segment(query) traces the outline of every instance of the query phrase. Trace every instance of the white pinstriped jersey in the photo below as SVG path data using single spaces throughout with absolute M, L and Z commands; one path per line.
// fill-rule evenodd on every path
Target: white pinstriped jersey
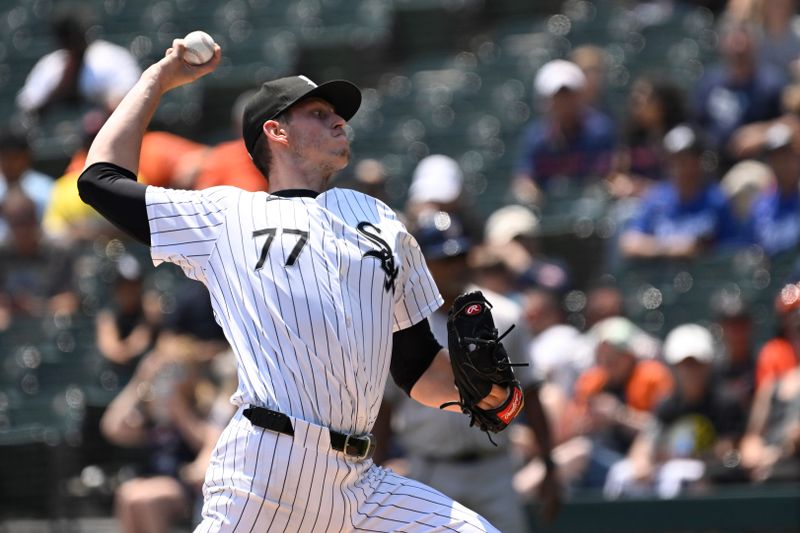
M 146 197 L 151 236 L 151 253 L 155 265 L 165 261 L 179 264 L 187 276 L 204 283 L 210 292 L 214 313 L 237 358 L 239 386 L 231 401 L 238 405 L 261 405 L 344 433 L 368 433 L 377 416 L 390 364 L 393 331 L 404 329 L 427 317 L 443 303 L 417 244 L 391 209 L 380 201 L 356 191 L 334 188 L 316 196 L 285 198 L 261 192 L 252 193 L 231 187 L 217 187 L 199 191 L 172 190 L 149 186 Z

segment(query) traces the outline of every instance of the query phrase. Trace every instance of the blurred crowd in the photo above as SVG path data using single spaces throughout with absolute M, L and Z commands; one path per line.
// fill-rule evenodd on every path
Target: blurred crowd
M 457 161 L 445 153 L 422 158 L 410 177 L 406 205 L 396 206 L 420 244 L 445 302 L 476 286 L 489 296 L 500 329 L 518 326 L 504 341 L 513 361 L 529 364 L 516 370 L 527 392 L 537 397 L 549 427 L 530 412 L 492 445 L 460 415 L 419 408 L 390 385 L 376 430 L 381 442 L 375 460 L 439 488 L 511 533 L 526 529 L 521 503 L 539 498 L 544 509 L 554 512 L 563 494 L 595 489 L 608 498 L 669 497 L 721 484 L 800 482 L 800 269 L 783 281 L 769 312 L 777 326 L 773 339 L 756 345 L 751 304 L 737 293 L 722 295 L 704 321 L 676 326 L 661 340 L 630 319 L 624 294 L 612 275 L 575 279 L 576 261 L 546 254 L 542 241 L 547 209 L 557 191 L 602 190 L 614 231 L 601 255 L 579 257 L 605 273 L 635 261 L 679 262 L 755 247 L 767 258 L 796 256 L 800 242 L 800 35 L 796 2 L 789 0 L 730 0 L 718 15 L 718 64 L 709 65 L 692 89 L 656 71 L 631 81 L 624 113 L 611 113 L 606 102 L 606 50 L 587 44 L 541 66 L 532 85 L 538 115 L 522 133 L 512 176 L 494 176 L 508 182 L 508 203 L 484 220 L 476 212 Z M 0 335 L 32 320 L 79 315 L 95 320 L 96 350 L 119 375 L 118 392 L 98 420 L 101 438 L 110 445 L 144 450 L 137 465 L 116 479 L 115 512 L 125 531 L 168 531 L 172 523 L 192 521 L 211 447 L 233 411 L 228 399 L 236 384 L 233 358 L 211 313 L 206 289 L 187 281 L 171 300 L 152 286 L 153 270 L 141 253 L 109 253 L 108 300 L 88 306 L 78 278 L 86 277 L 84 257 L 127 241 L 78 198 L 76 183 L 93 137 L 141 71 L 128 50 L 91 36 L 81 11 L 55 11 L 52 30 L 59 47 L 36 64 L 17 95 L 20 116 L 41 117 L 57 107 L 89 103 L 96 107 L 81 119 L 82 144 L 58 178 L 38 173 L 24 120 L 9 120 L 0 133 Z M 209 146 L 160 130 L 144 135 L 139 180 L 155 186 L 201 189 L 221 184 L 266 191 L 267 183 L 251 163 L 240 136 L 243 94 L 232 107 L 228 141 Z M 378 159 L 353 161 L 351 173 L 332 185 L 352 187 L 390 202 L 387 171 Z M 446 345 L 446 305 L 430 319 L 434 333 Z M 567 296 L 577 288 L 586 296 L 577 319 L 568 311 Z

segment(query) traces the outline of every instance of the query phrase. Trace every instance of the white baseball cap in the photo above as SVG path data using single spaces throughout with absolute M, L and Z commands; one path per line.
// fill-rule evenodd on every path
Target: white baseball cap
M 569 61 L 559 59 L 550 61 L 541 67 L 536 76 L 534 84 L 534 88 L 539 95 L 543 97 L 550 97 L 554 95 L 564 88 L 574 91 L 582 90 L 586 84 L 586 78 L 584 73 L 576 64 Z
M 463 182 L 463 174 L 457 162 L 453 159 L 444 155 L 430 155 L 419 162 L 414 172 L 409 192 L 409 201 L 422 203 L 429 202 L 449 203 L 457 199 L 461 193 Z
M 671 365 L 677 364 L 688 358 L 693 358 L 700 362 L 711 364 L 715 358 L 713 337 L 708 329 L 697 324 L 685 324 L 675 328 L 667 335 L 664 345 L 664 357 L 666 362 Z
M 536 237 L 539 226 L 539 218 L 529 209 L 520 205 L 510 205 L 501 208 L 492 213 L 486 221 L 485 232 L 485 238 L 488 244 L 501 245 L 506 244 L 518 236 L 525 237 Z

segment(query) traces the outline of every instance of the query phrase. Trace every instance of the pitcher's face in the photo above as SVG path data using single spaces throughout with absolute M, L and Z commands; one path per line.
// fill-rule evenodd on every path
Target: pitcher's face
M 326 101 L 318 98 L 312 98 L 293 105 L 291 111 L 291 120 L 285 126 L 289 139 L 289 147 L 294 154 L 308 163 L 333 173 L 346 167 L 350 158 L 350 143 L 345 130 L 345 120 L 336 113 L 332 105 Z

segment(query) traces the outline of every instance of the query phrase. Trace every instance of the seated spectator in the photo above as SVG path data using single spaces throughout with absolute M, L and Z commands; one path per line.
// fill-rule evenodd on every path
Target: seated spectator
M 95 109 L 86 113 L 81 121 L 82 145 L 73 155 L 64 174 L 56 181 L 44 219 L 44 228 L 47 233 L 56 238 L 80 241 L 92 240 L 97 234 L 116 233 L 115 229 L 92 208 L 80 199 L 77 189 L 77 181 L 85 165 L 88 148 L 108 117 L 108 113 L 102 110 Z M 206 146 L 171 133 L 159 131 L 146 132 L 143 138 L 138 171 L 139 180 L 146 184 L 165 187 L 176 187 L 184 181 L 183 176 L 192 173 L 207 150 Z
M 754 390 L 755 361 L 754 352 L 754 331 L 753 317 L 749 308 L 738 293 L 721 291 L 712 296 L 711 305 L 714 320 L 721 334 L 722 352 L 718 360 L 719 385 L 726 390 L 726 394 L 738 399 L 745 409 L 749 408 Z
M 597 488 L 603 485 L 609 468 L 623 458 L 634 438 L 651 420 L 650 410 L 671 391 L 672 383 L 670 373 L 663 365 L 640 354 L 642 350 L 651 352 L 652 339 L 628 320 L 619 316 L 599 322 L 593 329 L 589 340 L 575 347 L 577 354 L 590 348 L 597 359 L 597 366 L 583 372 L 575 385 L 572 400 L 565 405 L 559 405 L 557 397 L 543 393 L 543 401 L 554 419 L 560 422 L 555 428 L 553 455 L 563 484 L 574 487 Z M 515 477 L 514 486 L 525 493 L 535 486 L 535 473 L 526 465 Z M 553 392 L 545 386 L 541 392 Z
M 782 288 L 775 301 L 775 309 L 779 325 L 779 335 L 765 343 L 758 355 L 756 363 L 755 383 L 757 391 L 768 385 L 800 364 L 800 284 L 794 283 L 789 283 Z
M 608 468 L 627 453 L 632 442 L 651 420 L 650 412 L 672 391 L 673 380 L 668 369 L 660 362 L 650 357 L 652 342 L 646 334 L 627 319 L 616 317 L 599 322 L 591 331 L 596 365 L 581 374 L 575 384 L 571 414 L 565 421 L 572 435 L 587 435 L 594 444 L 592 467 L 585 482 L 590 486 L 602 485 Z
M 524 296 L 522 317 L 533 338 L 527 349 L 527 355 L 533 371 L 539 380 L 558 386 L 565 396 L 571 394 L 576 378 L 582 369 L 576 355 L 582 345 L 582 336 L 575 327 L 565 323 L 565 316 L 558 293 L 540 287 L 527 290 Z
M 28 198 L 32 200 L 36 206 L 37 218 L 41 223 L 53 186 L 53 178 L 31 168 L 32 160 L 31 150 L 26 135 L 21 131 L 17 131 L 12 128 L 6 128 L 0 132 L 0 203 L 2 203 L 9 189 L 20 188 Z M 4 220 L 0 217 L 0 241 L 4 240 L 8 229 Z
M 623 255 L 629 258 L 667 258 L 682 259 L 694 257 L 711 248 L 735 243 L 739 237 L 739 228 L 732 215 L 728 203 L 719 188 L 707 179 L 703 170 L 702 157 L 704 146 L 697 131 L 686 125 L 679 125 L 671 130 L 664 138 L 664 147 L 669 156 L 670 181 L 654 186 L 643 199 L 638 213 L 620 237 L 620 249 Z
M 115 278 L 112 289 L 112 301 L 110 305 L 99 312 L 95 320 L 96 328 L 97 347 L 103 357 L 114 364 L 124 368 L 134 368 L 142 356 L 153 347 L 159 324 L 155 321 L 161 318 L 146 310 L 146 299 L 155 295 L 143 292 L 142 267 L 134 257 L 126 254 L 117 259 Z
M 238 97 L 232 108 L 231 115 L 232 129 L 235 135 L 233 139 L 221 143 L 211 148 L 201 160 L 192 184 L 185 184 L 186 188 L 203 189 L 215 186 L 227 185 L 234 186 L 249 191 L 266 191 L 268 187 L 268 182 L 260 171 L 255 166 L 244 144 L 242 136 L 242 119 L 245 105 L 250 99 L 254 92 L 246 92 Z
M 634 82 L 629 95 L 627 111 L 628 115 L 620 148 L 615 156 L 614 167 L 609 176 L 609 185 L 611 193 L 616 197 L 641 196 L 651 184 L 663 179 L 666 165 L 662 144 L 664 135 L 687 118 L 684 96 L 680 88 L 669 80 L 651 77 L 641 77 Z
M 137 476 L 124 482 L 117 488 L 115 496 L 115 513 L 120 522 L 121 530 L 127 533 L 170 531 L 172 526 L 191 517 L 195 499 L 199 496 L 194 464 L 199 463 L 206 469 L 210 453 L 209 442 L 218 438 L 220 424 L 212 421 L 210 415 L 217 393 L 208 394 L 213 382 L 205 375 L 208 371 L 192 352 L 192 342 L 188 339 L 179 340 L 173 337 L 170 342 L 160 339 L 156 350 L 145 357 L 130 382 L 110 404 L 101 421 L 103 434 L 114 444 L 129 447 L 147 447 L 150 452 L 149 460 Z
M 762 482 L 800 482 L 800 367 L 796 367 L 776 381 L 762 388 L 758 393 L 752 406 L 746 434 L 742 439 L 740 450 L 742 464 L 748 469 L 752 480 Z
M 440 154 L 434 154 L 424 158 L 416 165 L 408 192 L 408 197 L 405 209 L 405 214 L 411 222 L 428 219 L 436 213 L 441 211 L 454 215 L 460 220 L 467 235 L 472 242 L 481 242 L 481 223 L 476 217 L 474 210 L 466 208 L 463 188 L 464 182 L 463 173 L 458 162 L 448 156 Z
M 43 227 L 48 236 L 55 239 L 73 241 L 89 241 L 99 234 L 110 229 L 110 225 L 91 207 L 81 200 L 77 192 L 77 180 L 83 169 L 89 147 L 108 117 L 108 112 L 99 109 L 95 109 L 86 113 L 81 120 L 81 147 L 75 152 L 64 173 L 55 183 L 44 216 Z
M 189 188 L 194 174 L 208 151 L 208 147 L 172 133 L 163 131 L 147 131 L 143 137 L 139 161 L 138 176 L 142 183 L 162 187 Z M 68 177 L 70 182 L 75 181 L 84 168 L 89 146 L 109 116 L 107 111 L 95 109 L 86 113 L 82 119 L 82 145 L 73 155 L 63 177 Z
M 776 123 L 767 130 L 765 143 L 766 159 L 775 177 L 775 187 L 762 193 L 755 201 L 752 207 L 747 225 L 748 234 L 751 240 L 760 246 L 768 255 L 775 255 L 783 252 L 796 251 L 800 242 L 800 159 L 793 147 L 792 129 L 784 123 Z
M 220 395 L 229 396 L 235 389 L 231 359 L 216 361 L 215 355 L 228 352 L 220 328 L 215 324 L 208 293 L 198 282 L 184 284 L 176 297 L 175 311 L 166 315 L 164 329 L 159 335 L 153 350 L 145 355 L 131 380 L 109 406 L 101 419 L 101 430 L 108 440 L 119 446 L 144 447 L 150 451 L 146 463 L 138 468 L 137 476 L 120 484 L 115 495 L 115 510 L 123 532 L 168 531 L 177 523 L 186 522 L 199 495 L 201 472 L 205 471 L 214 444 L 233 412 L 233 408 L 229 403 L 223 417 L 218 411 L 222 406 Z
M 53 314 L 73 314 L 78 308 L 78 297 L 74 290 L 73 256 L 67 248 L 61 247 L 44 237 L 38 221 L 34 202 L 26 196 L 21 189 L 16 188 L 8 191 L 0 210 L 9 227 L 8 238 L 0 247 L 0 329 L 5 329 L 14 317 L 33 317 L 40 318 Z
M 541 250 L 540 241 L 539 219 L 529 208 L 518 205 L 509 205 L 496 210 L 487 219 L 484 232 L 484 246 L 500 258 L 512 274 L 514 283 L 514 291 L 532 287 L 537 287 L 556 292 L 564 292 L 569 285 L 569 276 L 565 266 L 554 260 L 545 256 Z
M 707 329 L 695 324 L 685 324 L 674 329 L 665 339 L 664 357 L 675 373 L 676 389 L 655 410 L 655 422 L 645 431 L 641 432 L 631 447 L 628 459 L 615 464 L 609 473 L 604 490 L 606 497 L 615 498 L 624 496 L 643 497 L 656 495 L 663 498 L 670 498 L 679 494 L 683 489 L 708 477 L 711 470 L 736 456 L 736 446 L 743 433 L 745 414 L 739 400 L 725 395 L 715 384 L 713 378 L 713 367 L 715 356 L 712 335 Z
M 719 49 L 722 59 L 722 64 L 709 69 L 698 85 L 694 97 L 694 118 L 707 133 L 713 146 L 721 147 L 720 153 L 723 169 L 727 169 L 736 159 L 727 147 L 729 141 L 738 128 L 747 124 L 777 118 L 781 113 L 781 92 L 786 82 L 784 74 L 778 69 L 768 64 L 762 64 L 757 61 L 758 53 L 755 29 L 750 22 L 728 19 L 723 21 L 720 28 Z
M 141 73 L 137 60 L 127 49 L 100 39 L 92 40 L 87 31 L 91 25 L 88 6 L 72 3 L 62 3 L 56 7 L 52 21 L 52 32 L 60 48 L 42 57 L 33 68 L 16 98 L 17 108 L 29 113 L 42 112 L 54 104 L 61 102 L 83 101 L 112 110 L 138 79 Z
M 520 153 L 514 168 L 513 191 L 517 199 L 523 203 L 539 203 L 542 192 L 546 194 L 556 180 L 564 180 L 568 186 L 582 186 L 591 178 L 600 179 L 608 174 L 614 142 L 614 127 L 610 118 L 585 104 L 583 95 L 586 85 L 586 77 L 576 64 L 562 60 L 554 60 L 544 65 L 537 74 L 534 85 L 537 96 L 545 101 L 547 116 L 530 124 L 523 134 Z
M 789 127 L 792 132 L 792 143 L 796 153 L 800 153 L 800 84 L 795 82 L 787 85 L 781 90 L 781 115 L 777 118 L 752 123 L 739 127 L 731 137 L 727 147 L 731 156 L 735 159 L 758 158 L 764 154 L 768 144 L 773 144 L 775 140 L 767 138 L 767 133 L 774 125 L 781 124 Z M 797 66 L 800 68 L 800 61 Z
M 191 173 L 200 163 L 208 150 L 207 146 L 166 131 L 147 131 L 143 137 L 139 163 L 138 173 L 143 183 L 156 186 L 177 188 L 181 186 L 184 174 Z M 236 161 L 230 160 L 232 166 Z M 231 171 L 235 170 L 231 165 Z

